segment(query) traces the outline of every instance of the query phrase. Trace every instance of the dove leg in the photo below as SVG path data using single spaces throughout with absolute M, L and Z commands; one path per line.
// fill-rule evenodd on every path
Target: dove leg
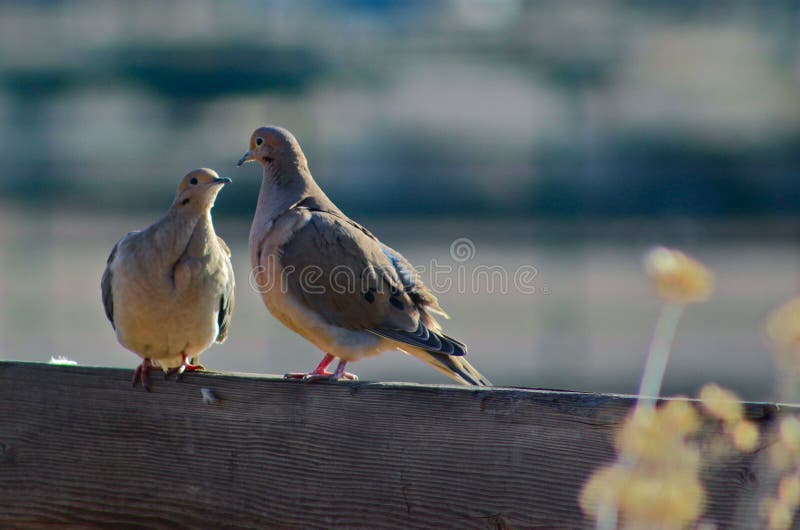
M 340 359 L 335 371 L 334 372 L 330 372 L 324 369 L 320 370 L 316 369 L 312 372 L 304 375 L 301 380 L 308 382 L 332 380 L 337 381 L 342 379 L 355 380 L 359 378 L 354 374 L 343 371 L 347 363 L 348 362 Z M 328 353 L 323 361 L 327 361 L 325 368 L 333 360 L 333 355 L 329 361 L 327 358 Z
M 132 380 L 132 386 L 136 386 L 140 382 L 145 389 L 149 391 L 148 380 L 148 371 L 152 369 L 158 369 L 158 367 L 154 366 L 149 358 L 145 358 L 139 366 L 135 369 Z
M 326 354 L 315 369 L 310 372 L 290 373 L 286 373 L 284 376 L 285 379 L 304 379 L 309 376 L 314 375 L 330 375 L 330 372 L 327 371 L 328 366 L 330 365 L 334 358 L 334 356 L 330 354 Z
M 335 380 L 345 379 L 352 380 L 358 380 L 357 375 L 349 372 L 343 371 L 348 361 L 340 360 L 334 373 L 332 377 Z
M 182 363 L 179 367 L 172 368 L 165 372 L 165 379 L 173 375 L 176 375 L 176 380 L 180 380 L 184 372 L 202 371 L 204 369 L 203 365 L 199 364 L 193 364 L 187 360 L 186 354 L 182 354 Z

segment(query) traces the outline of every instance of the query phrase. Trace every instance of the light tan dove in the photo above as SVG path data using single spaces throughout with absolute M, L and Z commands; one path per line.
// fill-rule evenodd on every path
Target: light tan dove
M 234 277 L 229 248 L 214 230 L 211 213 L 217 194 L 230 178 L 221 178 L 213 170 L 202 168 L 189 173 L 180 181 L 175 199 L 166 215 L 146 229 L 129 233 L 116 243 L 110 254 L 101 282 L 102 298 L 106 314 L 115 330 L 119 343 L 144 359 L 133 374 L 134 387 L 139 380 L 146 389 L 149 368 L 161 368 L 167 376 L 203 368 L 194 360 L 215 342 L 223 342 L 228 333 L 234 304 Z
M 252 134 L 249 148 L 237 165 L 255 161 L 263 166 L 263 179 L 250 235 L 249 246 L 255 282 L 269 311 L 282 323 L 305 338 L 326 354 L 312 373 L 287 374 L 287 378 L 301 378 L 307 380 L 357 378 L 344 370 L 346 363 L 386 351 L 398 350 L 415 356 L 461 384 L 490 385 L 489 381 L 473 368 L 464 357 L 468 350 L 463 343 L 444 334 L 434 315 L 446 316 L 435 297 L 425 286 L 414 268 L 402 255 L 382 243 L 365 228 L 349 218 L 337 208 L 314 181 L 299 143 L 291 133 L 279 127 L 261 127 Z M 326 370 L 335 357 L 340 359 L 334 373 Z

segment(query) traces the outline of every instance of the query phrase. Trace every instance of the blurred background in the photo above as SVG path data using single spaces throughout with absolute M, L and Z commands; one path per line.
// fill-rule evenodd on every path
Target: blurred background
M 169 207 L 178 180 L 193 167 L 207 166 L 235 179 L 219 196 L 214 212 L 217 231 L 232 246 L 237 276 L 237 305 L 230 339 L 202 357 L 208 369 L 277 373 L 313 368 L 322 354 L 271 318 L 248 283 L 247 236 L 261 177 L 257 167 L 234 168 L 254 127 L 278 124 L 297 134 L 317 180 L 342 209 L 422 268 L 440 264 L 473 279 L 479 267 L 500 267 L 512 279 L 506 290 L 492 280 L 437 289 L 452 318 L 446 330 L 469 344 L 472 362 L 496 384 L 634 393 L 659 307 L 641 271 L 641 254 L 653 244 L 678 245 L 716 270 L 718 287 L 711 302 L 689 308 L 680 327 L 665 382 L 665 392 L 694 392 L 701 383 L 715 380 L 754 400 L 771 397 L 774 370 L 761 325 L 769 310 L 796 292 L 800 278 L 800 32 L 800 13 L 794 0 L 709 2 L 452 0 L 448 1 L 184 1 L 40 0 L 0 4 L 0 358 L 43 361 L 60 354 L 82 363 L 134 368 L 138 359 L 118 345 L 100 304 L 99 281 L 110 248 L 126 232 L 150 224 Z M 363 380 L 447 381 L 413 358 L 392 353 L 353 366 Z M 512 275 L 522 268 L 534 268 L 533 289 L 518 289 Z M 467 240 L 467 254 L 453 253 L 460 238 Z

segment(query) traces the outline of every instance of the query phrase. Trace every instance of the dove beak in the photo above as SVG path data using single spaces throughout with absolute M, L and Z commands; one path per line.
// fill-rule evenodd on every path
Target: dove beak
M 239 160 L 236 167 L 240 167 L 244 164 L 249 162 L 253 162 L 255 160 L 253 157 L 252 151 L 247 151 Z
M 226 177 L 223 177 L 219 178 L 214 178 L 212 182 L 212 184 L 217 185 L 222 185 L 227 184 L 232 182 L 232 179 Z

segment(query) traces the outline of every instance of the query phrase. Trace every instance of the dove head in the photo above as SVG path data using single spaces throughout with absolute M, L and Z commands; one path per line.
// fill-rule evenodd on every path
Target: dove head
M 183 177 L 178 187 L 173 207 L 181 211 L 200 213 L 206 212 L 212 208 L 217 195 L 225 183 L 231 183 L 231 179 L 225 177 L 221 178 L 215 171 L 205 168 L 193 170 Z
M 301 163 L 305 165 L 306 159 L 298 142 L 292 133 L 280 127 L 270 126 L 257 128 L 251 135 L 248 150 L 241 158 L 237 165 L 241 166 L 246 163 L 257 162 L 267 169 L 274 162 L 296 164 Z

